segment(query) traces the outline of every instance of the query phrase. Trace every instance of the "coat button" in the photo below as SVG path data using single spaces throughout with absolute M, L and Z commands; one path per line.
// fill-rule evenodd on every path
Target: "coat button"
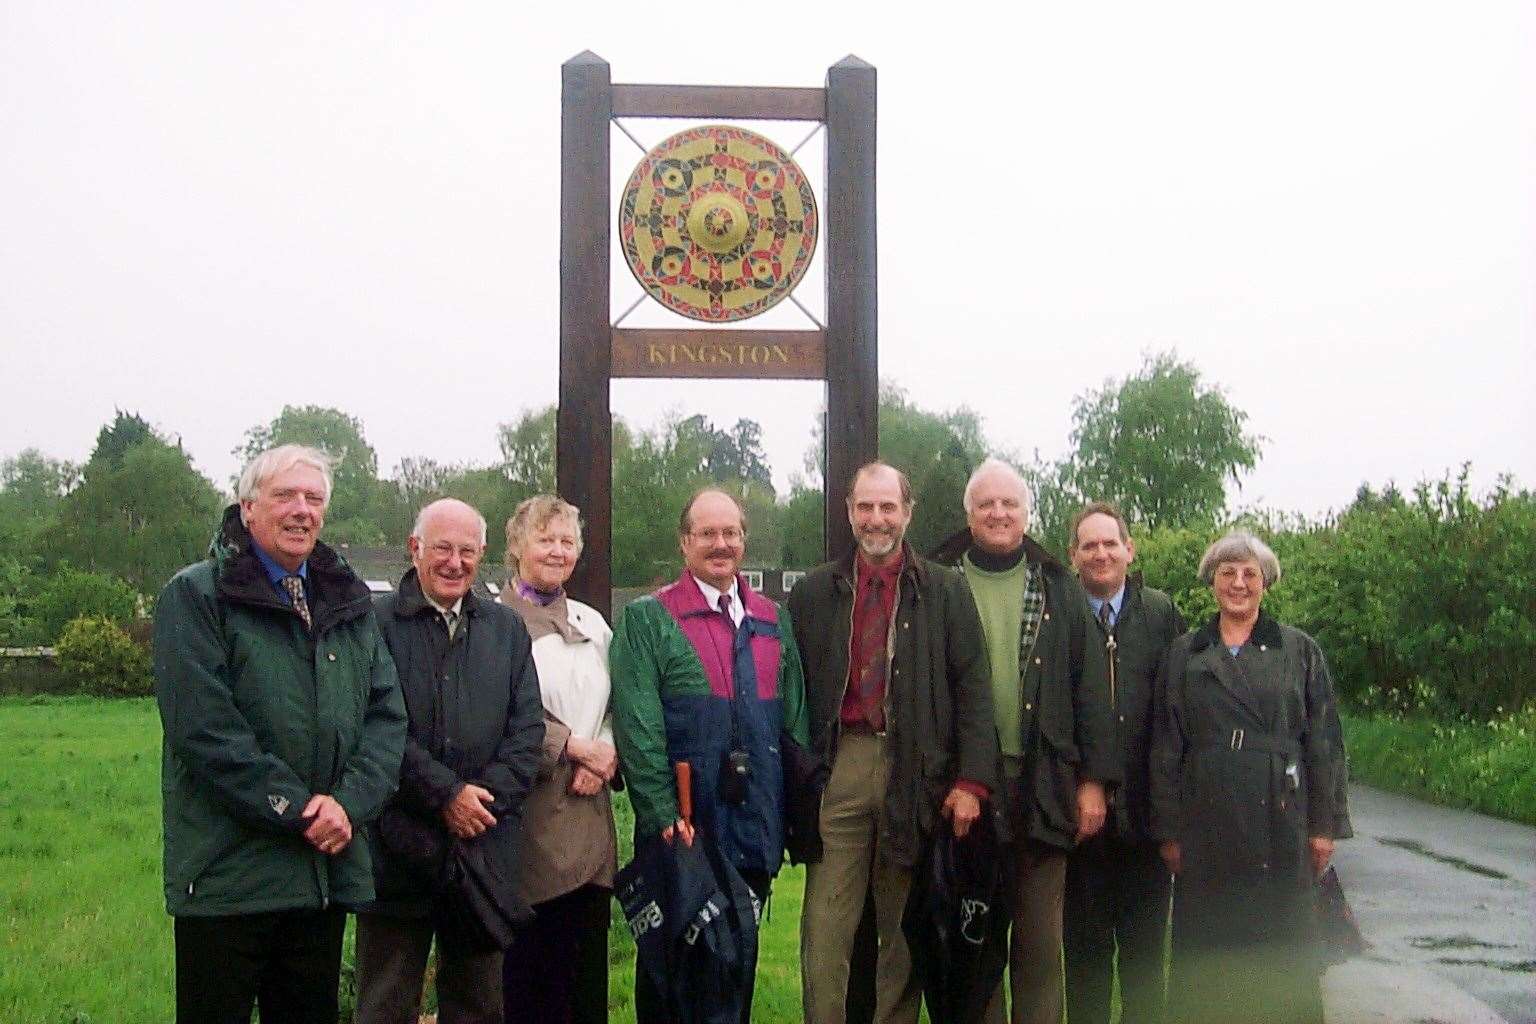
M 336 661 L 336 657 L 335 653 L 329 653 L 327 656 L 329 661 L 334 662 Z
M 1125 721 L 1125 717 L 1123 714 L 1119 716 L 1119 720 L 1120 722 L 1124 722 Z
M 1267 651 L 1267 645 L 1261 644 L 1259 648 L 1261 652 Z
M 1046 622 L 1050 620 L 1050 614 L 1047 612 L 1043 614 L 1043 618 Z
M 1042 663 L 1041 658 L 1037 656 L 1034 659 L 1034 664 L 1039 665 Z
M 1023 708 L 1027 711 L 1032 711 L 1032 703 L 1026 702 Z
M 902 622 L 902 629 L 909 629 L 910 625 L 910 621 Z

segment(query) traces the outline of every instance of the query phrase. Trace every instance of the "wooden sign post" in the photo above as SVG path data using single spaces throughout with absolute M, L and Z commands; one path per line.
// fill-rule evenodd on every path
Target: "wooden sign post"
M 876 255 L 876 71 L 852 55 L 828 69 L 824 88 L 792 88 L 613 84 L 608 63 L 588 50 L 562 65 L 559 407 L 557 414 L 557 482 L 560 493 L 585 511 L 585 549 L 568 587 L 573 595 L 611 616 L 612 437 L 609 381 L 615 378 L 820 379 L 826 381 L 825 545 L 829 555 L 847 551 L 853 541 L 845 510 L 846 486 L 853 471 L 878 452 L 878 397 Z M 617 117 L 824 122 L 826 129 L 825 195 L 823 201 L 827 322 L 823 330 L 776 330 L 701 328 L 624 328 L 613 326 L 609 300 L 612 219 L 609 125 Z

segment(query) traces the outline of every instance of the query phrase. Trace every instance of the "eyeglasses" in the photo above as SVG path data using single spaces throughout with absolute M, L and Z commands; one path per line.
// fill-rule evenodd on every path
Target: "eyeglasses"
M 728 544 L 735 544 L 744 541 L 745 531 L 735 527 L 721 529 L 709 529 L 698 531 L 691 531 L 689 535 L 692 539 L 708 544 L 712 544 L 722 540 Z
M 451 558 L 456 554 L 463 560 L 468 561 L 479 559 L 484 549 L 480 547 L 464 546 L 456 546 L 447 542 L 439 542 L 430 546 L 429 550 L 431 554 L 438 558 L 444 559 Z

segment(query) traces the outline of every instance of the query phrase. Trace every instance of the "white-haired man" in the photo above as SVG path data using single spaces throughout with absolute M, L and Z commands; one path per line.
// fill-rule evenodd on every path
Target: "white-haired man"
M 1073 573 L 1027 536 L 1031 492 L 1017 470 L 1001 460 L 988 459 L 975 470 L 963 493 L 970 543 L 959 561 L 977 605 L 990 660 L 993 705 L 1002 757 L 1002 806 L 1006 824 L 1013 903 L 1010 951 L 1011 1021 L 1015 1024 L 1058 1024 L 1062 1009 L 1061 943 L 1064 882 L 1068 850 L 1102 829 L 1106 814 L 1106 792 L 1121 776 L 1109 706 L 1104 648 L 1092 632 L 1086 599 Z M 987 1016 L 992 1022 L 1004 1020 L 1001 985 Z
M 438 1020 L 445 1024 L 499 1024 L 503 1019 L 501 946 L 484 935 L 467 935 L 455 916 L 441 913 L 447 901 L 437 888 L 438 863 L 453 842 L 474 847 L 471 854 L 507 884 L 489 894 L 508 913 L 527 913 L 514 889 L 524 799 L 537 775 L 544 732 L 543 709 L 528 629 L 511 608 L 474 594 L 472 588 L 486 545 L 486 522 L 479 512 L 462 501 L 444 498 L 422 508 L 407 544 L 413 564 L 395 591 L 377 599 L 379 625 L 398 672 L 409 719 L 399 790 L 369 838 L 374 858 L 377 901 L 357 917 L 358 1024 L 413 1024 L 418 1019 L 427 958 L 437 937 Z
M 369 589 L 319 538 L 331 489 L 329 462 L 323 452 L 288 444 L 259 454 L 245 469 L 207 558 L 182 570 L 167 584 L 156 606 L 154 648 L 156 693 L 163 725 L 164 872 L 167 909 L 175 918 L 177 1021 L 247 1022 L 256 1003 L 264 1020 L 334 1023 L 345 915 L 374 897 L 369 853 L 359 834 L 395 788 L 405 737 L 405 714 L 392 661 L 378 633 Z

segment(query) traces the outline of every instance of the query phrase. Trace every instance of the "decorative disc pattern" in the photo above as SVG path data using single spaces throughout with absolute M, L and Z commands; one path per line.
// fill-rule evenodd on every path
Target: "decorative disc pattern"
M 749 130 L 724 124 L 691 128 L 665 140 L 640 159 L 625 188 L 619 208 L 619 236 L 628 265 L 643 289 L 668 308 L 692 319 L 716 322 L 741 320 L 760 314 L 790 293 L 807 270 L 817 241 L 818 218 L 814 195 L 802 170 L 775 143 Z

